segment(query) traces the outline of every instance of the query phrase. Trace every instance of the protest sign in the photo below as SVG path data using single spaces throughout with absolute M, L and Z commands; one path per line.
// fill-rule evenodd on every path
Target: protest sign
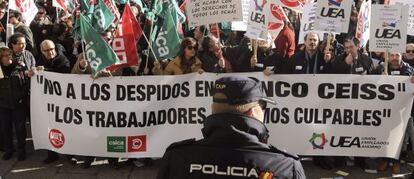
M 407 34 L 410 35 L 414 36 L 414 1 L 400 0 L 391 0 L 390 4 L 392 5 L 397 4 L 403 5 L 405 6 L 409 6 L 408 15 L 407 30 Z
M 247 25 L 247 30 L 245 35 L 250 38 L 252 39 L 267 40 L 269 36 L 268 35 L 268 24 L 266 24 L 266 15 L 268 15 L 268 10 L 270 7 L 270 3 L 266 0 L 250 0 L 250 4 L 249 17 Z
M 234 31 L 246 31 L 247 29 L 247 23 L 249 16 L 250 4 L 250 0 L 240 0 L 240 1 L 242 5 L 242 10 L 243 20 L 241 21 L 235 21 L 231 22 L 231 29 Z
M 350 20 L 351 11 L 352 3 L 354 1 L 346 0 L 348 1 L 336 0 L 318 0 L 317 5 L 315 27 L 316 30 L 331 32 L 342 33 L 348 33 L 348 28 Z
M 391 52 L 405 52 L 406 48 L 407 30 L 406 23 L 407 25 L 408 16 L 407 12 L 409 8 L 407 6 L 397 5 L 372 5 L 371 23 L 370 34 L 369 47 L 370 51 L 375 52 L 384 52 L 387 50 Z
M 224 22 L 241 21 L 243 20 L 242 7 L 240 0 L 189 0 L 188 2 L 186 11 L 188 19 L 188 24 L 190 28 L 198 26 L 211 24 L 216 23 Z
M 312 2 L 305 5 L 304 6 L 304 10 L 301 22 L 298 44 L 303 44 L 305 35 L 310 32 L 314 32 L 318 33 L 320 39 L 322 39 L 324 36 L 324 32 L 322 31 L 317 31 L 315 30 L 315 26 L 316 12 L 317 6 L 316 2 Z
M 371 8 L 371 4 L 372 4 L 371 0 L 367 0 L 369 1 L 363 1 L 358 15 L 357 27 L 355 36 L 360 42 L 360 48 L 365 46 L 367 43 L 369 39 L 370 31 L 370 24 Z
M 215 80 L 223 76 L 237 75 L 261 79 L 264 91 L 268 97 L 277 101 L 278 105 L 274 106 L 268 105 L 264 112 L 264 122 L 270 132 L 269 142 L 280 149 L 303 155 L 328 155 L 381 157 L 398 158 L 406 128 L 411 112 L 413 87 L 408 77 L 401 76 L 319 75 L 279 75 L 265 76 L 261 73 L 219 74 L 209 73 L 168 76 L 119 77 L 92 79 L 87 75 L 61 74 L 48 72 L 43 72 L 32 78 L 31 85 L 31 124 L 35 149 L 46 149 L 66 154 L 111 157 L 161 157 L 166 149 L 171 143 L 190 138 L 202 138 L 200 130 L 207 116 L 211 114 L 212 92 Z

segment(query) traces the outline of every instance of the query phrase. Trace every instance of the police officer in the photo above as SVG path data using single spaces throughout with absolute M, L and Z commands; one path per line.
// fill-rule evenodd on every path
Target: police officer
M 175 143 L 168 147 L 164 155 L 163 160 L 157 176 L 158 179 L 205 178 L 286 178 L 306 178 L 301 164 L 297 156 L 283 152 L 272 146 L 267 143 L 268 136 L 268 131 L 265 125 L 263 124 L 264 114 L 263 110 L 268 102 L 274 103 L 272 100 L 265 98 L 262 89 L 261 82 L 253 78 L 239 77 L 224 77 L 216 80 L 214 91 L 212 109 L 212 115 L 208 116 L 204 124 L 202 131 L 204 139 L 196 141 L 193 139 Z

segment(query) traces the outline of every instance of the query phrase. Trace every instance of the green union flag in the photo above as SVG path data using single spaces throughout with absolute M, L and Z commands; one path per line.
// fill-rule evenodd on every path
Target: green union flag
M 83 15 L 80 15 L 80 31 L 81 37 L 85 45 L 85 52 L 88 62 L 89 60 L 94 76 L 98 72 L 115 63 L 119 60 L 117 56 L 107 42 L 96 32 Z
M 163 22 L 161 27 L 159 27 L 159 23 L 155 22 L 153 31 L 151 35 L 152 47 L 154 51 L 155 57 L 156 59 L 161 60 L 171 58 L 177 56 L 180 47 L 181 40 L 177 31 L 178 23 L 183 20 L 180 16 L 179 8 L 174 0 L 170 2 L 172 3 L 162 2 L 162 9 L 159 16 L 163 17 Z
M 115 17 L 114 15 L 102 0 L 99 0 L 97 7 L 95 7 L 91 22 L 96 30 L 100 32 L 104 32 L 105 30 L 109 28 L 109 27 L 115 19 Z

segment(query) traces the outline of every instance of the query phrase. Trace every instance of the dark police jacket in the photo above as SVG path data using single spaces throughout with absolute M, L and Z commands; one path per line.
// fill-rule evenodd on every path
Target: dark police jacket
M 160 179 L 195 179 L 214 178 L 218 179 L 223 178 L 296 178 L 306 178 L 301 164 L 297 156 L 286 153 L 264 143 L 267 140 L 268 134 L 266 127 L 259 121 L 245 115 L 237 114 L 216 114 L 208 117 L 204 124 L 203 133 L 204 139 L 196 141 L 193 139 L 172 144 L 166 151 L 157 178 Z

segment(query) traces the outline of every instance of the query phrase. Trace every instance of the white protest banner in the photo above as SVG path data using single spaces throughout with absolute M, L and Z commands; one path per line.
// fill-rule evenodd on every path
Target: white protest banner
M 187 6 L 186 12 L 188 19 L 188 24 L 190 28 L 202 25 L 207 25 L 215 23 L 226 22 L 238 21 L 242 21 L 243 19 L 242 5 L 239 0 L 189 0 Z
M 29 26 L 31 22 L 35 17 L 38 11 L 38 9 L 34 1 L 35 0 L 10 0 L 9 3 L 9 9 L 15 10 L 20 12 L 21 13 L 26 25 Z
M 371 8 L 371 4 L 372 4 L 371 0 L 366 1 L 364 0 L 361 5 L 360 10 L 358 15 L 357 26 L 355 37 L 360 41 L 360 48 L 365 46 L 367 43 L 369 39 L 370 33 L 370 24 Z
M 235 75 L 255 77 L 261 80 L 268 97 L 277 101 L 278 106 L 269 106 L 265 110 L 264 121 L 270 132 L 269 142 L 281 149 L 302 155 L 327 155 L 385 157 L 398 158 L 407 123 L 411 113 L 413 85 L 409 82 L 411 78 L 402 76 L 319 75 L 279 75 L 265 76 L 261 73 L 217 74 L 210 73 L 169 76 L 120 77 L 101 78 L 94 80 L 88 75 L 61 74 L 45 72 L 31 78 L 31 124 L 35 149 L 46 149 L 67 154 L 110 157 L 161 157 L 167 146 L 174 142 L 194 137 L 201 138 L 202 123 L 211 112 L 211 98 L 214 82 L 218 77 Z
M 250 0 L 240 0 L 242 7 L 243 21 L 235 21 L 231 22 L 231 30 L 236 31 L 246 31 L 247 29 L 247 23 L 249 16 L 250 4 Z
M 342 33 L 348 33 L 348 28 L 350 20 L 351 11 L 352 3 L 354 1 L 346 0 L 347 1 L 339 0 L 318 0 L 317 5 L 317 11 L 316 9 L 317 17 L 315 23 L 315 29 L 317 30 L 331 32 Z
M 408 15 L 407 30 L 407 34 L 410 35 L 414 36 L 414 1 L 400 0 L 391 0 L 390 4 L 392 5 L 397 4 L 409 6 Z
M 249 17 L 247 25 L 247 30 L 245 36 L 246 36 L 252 39 L 267 40 L 269 36 L 268 35 L 266 16 L 269 10 L 265 10 L 270 8 L 270 3 L 266 0 L 250 0 L 250 4 Z
M 285 7 L 298 12 L 301 13 L 304 11 L 303 7 L 306 3 L 306 0 L 270 0 L 270 1 L 275 3 L 280 6 Z
M 314 32 L 318 33 L 319 37 L 322 39 L 324 36 L 324 32 L 322 31 L 317 31 L 315 30 L 315 26 L 316 12 L 317 6 L 316 2 L 312 2 L 305 5 L 304 6 L 304 10 L 301 21 L 301 25 L 300 29 L 299 36 L 298 44 L 303 44 L 305 35 L 310 32 Z
M 372 5 L 370 36 L 369 45 L 369 50 L 372 52 L 383 52 L 387 50 L 391 52 L 405 52 L 406 48 L 407 30 L 406 26 L 408 18 L 408 13 L 407 15 L 408 8 L 407 6 L 397 5 L 392 5 L 388 6 L 384 5 Z

